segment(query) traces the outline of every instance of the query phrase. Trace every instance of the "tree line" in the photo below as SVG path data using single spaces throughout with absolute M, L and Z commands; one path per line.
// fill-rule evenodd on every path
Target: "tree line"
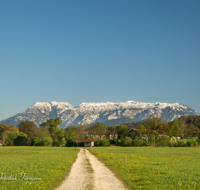
M 34 146 L 83 146 L 82 140 L 87 139 L 91 140 L 95 140 L 95 146 L 107 146 L 110 144 L 125 146 L 145 146 L 143 145 L 163 146 L 168 145 L 175 146 L 179 144 L 180 146 L 184 146 L 182 141 L 182 145 L 179 140 L 178 142 L 175 137 L 180 137 L 183 139 L 193 137 L 198 137 L 200 132 L 200 116 L 181 116 L 181 117 L 170 122 L 168 122 L 161 118 L 155 117 L 147 119 L 141 122 L 129 124 L 117 125 L 112 126 L 108 127 L 103 123 L 98 122 L 89 125 L 85 123 L 85 124 L 77 126 L 70 126 L 65 129 L 60 129 L 58 126 L 62 124 L 62 120 L 59 118 L 53 119 L 49 119 L 38 127 L 33 122 L 27 121 L 23 121 L 16 127 L 13 125 L 0 124 L 0 140 L 4 140 L 5 145 L 25 146 L 23 145 Z M 195 144 L 193 141 L 191 144 Z M 198 143 L 198 139 L 196 142 Z

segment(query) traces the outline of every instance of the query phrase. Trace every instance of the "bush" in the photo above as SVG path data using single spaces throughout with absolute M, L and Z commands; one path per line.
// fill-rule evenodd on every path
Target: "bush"
M 186 142 L 186 146 L 191 147 L 192 145 L 191 140 L 189 140 Z
M 42 141 L 44 146 L 52 146 L 52 143 L 53 141 L 51 137 L 43 137 Z
M 109 146 L 110 144 L 110 142 L 106 139 L 104 140 L 96 140 L 94 143 L 95 146 Z
M 141 146 L 145 143 L 144 142 L 142 139 L 135 139 L 134 142 L 134 146 L 140 147 Z
M 35 137 L 31 139 L 31 146 L 35 146 L 36 144 L 40 142 L 39 138 L 37 137 Z
M 159 138 L 157 142 L 157 146 L 161 146 L 164 147 L 169 144 L 169 137 L 165 135 L 163 135 L 163 136 Z
M 199 135 L 197 140 L 196 141 L 199 145 L 200 143 L 200 135 Z
M 143 140 L 143 146 L 148 146 L 149 144 L 148 140 L 144 139 Z
M 185 145 L 184 141 L 180 140 L 178 141 L 177 142 L 177 146 L 180 147 L 184 147 Z
M 24 132 L 19 132 L 18 135 L 14 140 L 14 145 L 19 146 L 27 145 L 26 144 L 27 140 L 27 134 L 23 133 Z
M 192 141 L 192 145 L 195 146 L 197 146 L 198 143 L 197 142 L 194 138 Z
M 18 132 L 12 131 L 8 133 L 7 140 L 10 147 L 10 142 L 12 144 L 11 147 L 14 143 L 14 139 L 21 134 Z
M 102 146 L 109 146 L 110 144 L 110 142 L 106 139 L 102 141 Z
M 94 143 L 95 146 L 102 146 L 102 140 L 96 140 Z
M 169 146 L 174 147 L 178 146 L 177 145 L 177 141 L 176 137 L 171 137 L 169 142 Z
M 186 142 L 186 146 L 191 147 L 192 146 L 196 146 L 197 145 L 197 141 L 194 139 L 190 139 L 192 140 L 189 140 Z
M 66 143 L 66 147 L 76 147 L 77 146 L 76 143 L 77 142 L 75 142 L 71 139 L 67 139 Z
M 129 137 L 125 137 L 124 141 L 123 142 L 123 146 L 131 146 L 132 139 Z
M 60 142 L 56 139 L 54 140 L 53 141 L 52 146 L 59 146 L 60 144 Z
M 121 140 L 117 140 L 116 142 L 116 146 L 121 146 L 122 142 Z
M 112 140 L 114 139 L 110 140 L 109 139 L 110 144 L 118 145 L 117 144 L 117 140 Z

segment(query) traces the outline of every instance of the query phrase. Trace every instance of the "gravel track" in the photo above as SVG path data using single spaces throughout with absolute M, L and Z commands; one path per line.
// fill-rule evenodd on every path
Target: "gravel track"
M 58 188 L 55 189 L 57 190 L 124 190 L 126 189 L 124 185 L 120 182 L 110 170 L 93 155 L 87 150 L 85 149 L 80 149 L 80 151 L 76 160 L 71 169 L 69 176 L 63 181 L 62 185 Z

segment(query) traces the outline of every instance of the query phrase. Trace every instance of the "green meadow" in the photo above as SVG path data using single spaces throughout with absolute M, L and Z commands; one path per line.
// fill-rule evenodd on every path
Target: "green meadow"
M 149 190 L 158 189 L 166 190 L 173 189 L 183 189 L 200 189 L 200 148 L 194 147 L 189 148 L 189 147 L 129 147 L 97 147 L 93 148 L 90 148 L 90 152 L 99 158 L 107 166 L 131 189 L 145 189 Z M 127 157 L 127 162 L 125 166 L 125 160 Z
M 20 189 L 24 190 L 43 189 L 47 190 L 52 189 L 59 186 L 61 182 L 64 178 L 69 172 L 72 165 L 76 158 L 78 151 L 76 148 L 58 147 L 16 147 L 0 147 L 0 190 L 8 190 L 13 189 L 17 190 Z

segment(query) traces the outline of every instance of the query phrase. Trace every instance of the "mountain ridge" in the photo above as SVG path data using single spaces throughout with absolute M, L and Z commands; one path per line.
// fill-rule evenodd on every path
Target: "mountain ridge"
M 125 117 L 132 119 L 144 120 L 149 117 L 162 117 L 169 121 L 173 120 L 183 115 L 199 115 L 198 112 L 184 105 L 177 102 L 175 103 L 157 102 L 153 103 L 138 102 L 130 100 L 132 101 L 120 102 L 84 102 L 80 104 L 76 107 L 67 102 L 58 102 L 54 101 L 50 102 L 36 102 L 33 106 L 28 108 L 25 112 L 17 114 L 7 119 L 0 121 L 0 123 L 4 123 L 10 125 L 12 124 L 17 126 L 21 121 L 27 120 L 32 121 L 38 126 L 43 122 L 45 122 L 47 119 L 59 117 L 64 123 L 59 128 L 65 128 L 70 125 L 77 125 L 81 124 L 86 123 L 90 124 L 96 122 L 103 122 L 111 120 L 119 119 Z

